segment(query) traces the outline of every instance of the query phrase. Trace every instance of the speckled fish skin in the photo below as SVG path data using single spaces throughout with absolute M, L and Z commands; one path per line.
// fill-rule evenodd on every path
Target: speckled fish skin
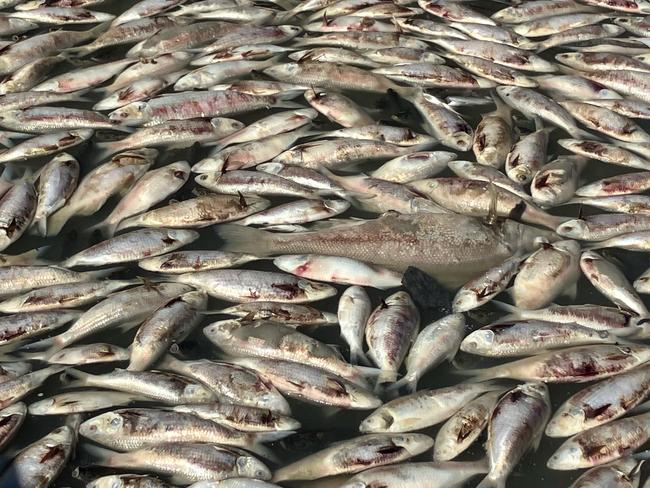
M 513 218 L 525 222 L 554 229 L 566 219 L 549 214 L 533 203 L 525 200 L 520 196 L 504 188 L 494 185 L 487 181 L 454 177 L 441 177 L 413 182 L 409 185 L 417 191 L 425 195 L 444 208 L 473 217 L 488 217 L 492 203 L 491 186 L 497 194 L 496 213 L 500 217 Z
M 51 216 L 48 223 L 48 236 L 57 235 L 69 219 L 76 215 L 91 215 L 98 211 L 106 202 L 114 194 L 123 192 L 134 184 L 139 178 L 143 176 L 154 161 L 158 154 L 156 149 L 142 149 L 140 150 L 128 151 L 114 156 L 107 162 L 99 166 L 87 174 L 80 182 L 76 190 L 72 195 L 65 206 L 60 209 Z
M 553 240 L 552 234 L 508 220 L 495 230 L 486 226 L 479 220 L 471 217 L 449 214 L 432 214 L 423 213 L 403 216 L 387 215 L 375 220 L 339 225 L 326 230 L 295 233 L 289 235 L 271 234 L 239 226 L 233 227 L 220 226 L 216 231 L 226 242 L 223 250 L 233 250 L 260 255 L 298 253 L 309 253 L 348 257 L 402 271 L 409 266 L 414 266 L 430 274 L 447 286 L 460 285 L 514 254 L 529 251 L 535 247 L 533 241 L 538 237 L 548 237 Z
M 197 232 L 190 230 L 157 228 L 159 229 L 142 229 L 119 235 L 88 248 L 73 255 L 63 263 L 66 267 L 89 266 L 99 266 L 110 264 L 137 261 L 147 257 L 159 255 L 175 250 L 196 240 L 199 236 Z
M 203 251 L 179 251 L 141 260 L 138 264 L 139 267 L 148 271 L 170 274 L 179 274 L 216 269 L 229 268 L 257 260 L 256 256 L 240 253 L 234 253 L 212 250 L 205 250 Z
M 193 290 L 190 286 L 177 283 L 161 283 L 138 287 L 116 293 L 90 308 L 66 331 L 53 338 L 53 344 L 51 354 L 91 334 L 125 323 L 138 323 L 145 319 L 149 314 L 161 306 L 170 299 Z
M 290 417 L 278 413 L 268 409 L 228 403 L 206 403 L 202 404 L 192 404 L 175 406 L 170 409 L 177 412 L 190 413 L 207 420 L 244 432 L 268 432 L 295 431 L 300 428 L 300 422 Z
M 372 488 L 376 486 L 384 486 L 388 488 L 399 488 L 406 483 L 409 488 L 429 488 L 433 482 L 437 486 L 455 487 L 464 485 L 469 479 L 487 471 L 486 462 L 428 462 L 406 463 L 395 465 L 375 468 L 356 475 L 339 488 Z
M 273 481 L 278 482 L 288 480 L 311 480 L 341 474 L 350 474 L 380 466 L 404 461 L 429 449 L 433 444 L 433 440 L 428 436 L 421 434 L 374 434 L 357 437 L 322 450 L 276 470 L 273 477 Z
M 493 302 L 500 308 L 508 312 L 507 316 L 501 318 L 501 320 L 513 320 L 517 319 L 530 320 L 538 320 L 561 323 L 574 323 L 598 330 L 604 330 L 636 326 L 640 319 L 635 314 L 618 308 L 587 304 L 581 305 L 552 305 L 548 307 L 536 310 L 530 310 L 518 309 L 510 305 L 499 302 Z
M 290 415 L 290 408 L 288 403 L 275 387 L 269 382 L 261 377 L 256 371 L 239 365 L 205 359 L 192 361 L 181 361 L 169 355 L 162 359 L 159 367 L 166 369 L 197 379 L 210 388 L 218 398 L 230 403 L 259 408 L 265 408 L 278 413 L 286 415 Z
M 203 419 L 190 413 L 150 408 L 123 408 L 98 415 L 83 422 L 80 426 L 79 433 L 86 438 L 117 451 L 130 451 L 144 447 L 154 446 L 165 443 L 194 442 L 214 442 L 219 444 L 243 447 L 251 447 L 256 441 L 255 434 L 244 433 L 218 424 L 209 420 Z
M 586 241 L 602 241 L 632 232 L 638 232 L 650 230 L 650 217 L 646 215 L 634 214 L 607 214 L 584 216 L 580 219 L 573 219 L 562 224 L 555 230 L 558 234 L 564 237 Z
M 38 335 L 53 331 L 69 322 L 78 318 L 82 312 L 71 310 L 62 310 L 58 311 L 51 311 L 20 313 L 0 317 L 0 345 L 6 345 L 15 344 L 31 338 Z
M 650 435 L 650 414 L 644 414 L 618 419 L 577 434 L 564 442 L 548 460 L 547 467 L 554 470 L 570 470 L 593 467 L 613 461 L 634 451 L 647 442 Z
M 289 303 L 257 301 L 234 305 L 218 311 L 218 313 L 228 315 L 244 318 L 248 320 L 266 320 L 287 325 L 294 327 L 306 326 L 333 325 L 337 323 L 338 319 L 336 314 L 322 311 L 310 305 Z
M 64 205 L 76 189 L 79 176 L 80 167 L 78 161 L 72 156 L 66 153 L 63 153 L 56 156 L 40 170 L 38 185 L 38 200 L 34 216 L 33 223 L 36 227 L 40 235 L 47 236 L 47 221 L 50 216 Z
M 144 372 L 128 371 L 121 369 L 114 369 L 112 372 L 100 375 L 93 375 L 74 369 L 69 369 L 65 372 L 77 380 L 70 385 L 102 388 L 138 395 L 167 404 L 180 404 L 196 402 L 200 403 L 215 400 L 215 394 L 201 383 L 184 376 L 165 372 Z
M 410 295 L 406 292 L 400 291 L 389 296 L 371 313 L 366 326 L 365 335 L 369 350 L 368 355 L 381 370 L 377 383 L 395 382 L 397 376 L 397 372 L 405 358 L 409 348 L 415 339 L 420 321 L 420 314 Z
M 30 90 L 46 77 L 46 75 L 56 66 L 63 61 L 63 56 L 49 56 L 43 58 L 37 59 L 25 65 L 3 78 L 0 84 L 0 94 L 4 95 L 8 93 L 25 92 Z M 4 21 L 11 21 L 11 18 L 5 18 Z M 2 26 L 0 26 L 0 33 L 2 30 Z M 16 21 L 19 19 L 12 19 Z
M 68 426 L 58 428 L 24 448 L 14 459 L 10 466 L 0 478 L 0 486 L 6 487 L 13 486 L 27 486 L 35 488 L 46 488 L 54 482 L 69 460 L 76 440 L 75 432 Z
M 258 371 L 260 375 L 268 380 L 280 391 L 290 397 L 310 403 L 353 410 L 367 410 L 376 408 L 383 402 L 370 391 L 331 373 L 308 365 L 285 361 L 262 358 L 255 358 L 249 357 L 233 359 L 235 363 Z
M 514 256 L 505 260 L 501 263 L 489 269 L 483 274 L 465 284 L 459 289 L 454 297 L 452 304 L 452 308 L 455 313 L 462 313 L 476 308 L 490 301 L 497 295 L 507 289 L 513 277 L 517 274 L 523 258 L 519 256 Z
M 533 178 L 536 173 L 546 161 L 549 135 L 552 129 L 547 128 L 538 130 L 520 138 L 512 147 L 506 158 L 505 167 L 506 174 L 514 181 L 522 185 L 529 183 Z
M 112 475 L 103 476 L 87 483 L 86 488 L 170 488 L 173 486 L 156 477 L 148 475 L 130 474 L 114 474 Z
M 567 399 L 554 413 L 546 428 L 546 435 L 550 437 L 567 437 L 606 423 L 621 417 L 638 405 L 647 397 L 650 380 L 650 368 L 644 365 L 591 385 L 579 391 Z
M 4 450 L 15 437 L 27 416 L 27 408 L 25 404 L 21 402 L 9 406 L 0 411 L 0 451 Z
M 39 387 L 51 376 L 66 369 L 62 366 L 50 366 L 0 383 L 0 408 L 5 408 L 17 402 Z
M 503 8 L 493 15 L 491 19 L 503 22 L 517 24 L 528 20 L 532 20 L 558 15 L 571 14 L 581 12 L 594 12 L 598 9 L 572 0 L 538 0 L 534 1 L 524 2 L 520 4 Z
M 88 391 L 81 391 L 61 393 L 45 399 L 37 401 L 29 405 L 29 413 L 32 415 L 42 416 L 49 415 L 68 415 L 76 413 L 80 413 L 91 412 L 108 408 L 112 408 L 129 404 L 139 399 L 137 395 L 124 393 L 97 391 L 90 390 Z
M 490 470 L 485 479 L 479 484 L 477 488 L 486 488 L 494 486 L 502 486 L 513 469 L 530 447 L 536 448 L 540 441 L 551 412 L 550 398 L 548 389 L 544 383 L 526 383 L 515 388 L 504 395 L 497 404 L 493 411 L 488 424 L 488 439 L 486 445 L 487 454 Z
M 47 361 L 51 364 L 80 365 L 108 362 L 125 361 L 129 360 L 129 351 L 120 347 L 114 345 L 103 343 L 95 343 L 69 347 L 63 349 L 49 357 Z
M 616 488 L 638 488 L 640 482 L 641 468 L 642 461 L 638 461 L 630 457 L 626 457 L 609 464 L 593 468 L 582 474 L 569 488 L 597 488 L 601 487 Z
M 421 151 L 401 156 L 388 161 L 370 174 L 373 178 L 386 180 L 398 183 L 409 183 L 417 180 L 429 178 L 434 176 L 445 169 L 448 163 L 457 158 L 457 154 L 446 151 Z
M 638 125 L 628 118 L 615 112 L 603 107 L 599 107 L 586 103 L 571 101 L 558 102 L 566 109 L 579 121 L 587 127 L 619 140 L 634 143 L 642 143 L 650 141 L 650 135 Z
M 176 281 L 203 289 L 211 296 L 224 300 L 235 302 L 266 301 L 272 301 L 294 303 L 306 303 L 323 299 L 335 295 L 336 291 L 332 286 L 303 279 L 288 274 L 253 270 L 227 270 L 223 269 L 183 274 L 175 277 Z
M 339 353 L 324 343 L 308 336 L 286 325 L 267 322 L 244 323 L 234 320 L 225 320 L 208 325 L 203 331 L 204 335 L 214 344 L 230 356 L 243 357 L 257 357 L 294 362 L 315 367 L 342 377 L 350 381 L 366 387 L 367 383 L 363 378 L 358 370 L 343 360 Z
M 615 264 L 593 251 L 586 251 L 582 253 L 580 260 L 580 266 L 584 274 L 595 288 L 618 306 L 631 311 L 642 317 L 646 317 L 649 313 L 645 305 L 623 273 Z
M 88 282 L 107 274 L 107 270 L 103 270 L 94 272 L 79 272 L 52 265 L 10 265 L 0 267 L 0 296 L 6 297 L 20 293 L 48 286 L 70 284 L 75 283 Z
M 273 264 L 281 270 L 303 278 L 346 285 L 356 285 L 372 287 L 380 289 L 388 289 L 400 286 L 402 281 L 402 274 L 383 268 L 347 258 L 315 255 L 285 255 L 274 258 Z
M 130 358 L 127 370 L 136 371 L 143 371 L 151 367 L 156 360 L 160 358 L 172 343 L 180 343 L 187 337 L 203 317 L 201 312 L 206 310 L 208 298 L 205 293 L 196 291 L 184 294 L 168 302 L 157 310 L 146 320 L 140 326 L 130 347 Z
M 469 401 L 488 391 L 502 390 L 502 388 L 489 382 L 484 383 L 468 383 L 437 389 L 425 389 L 395 399 L 378 408 L 368 417 L 361 422 L 359 429 L 362 433 L 376 433 L 389 432 L 394 433 L 416 431 L 440 423 L 448 419 Z
M 469 402 L 459 410 L 442 425 L 436 436 L 434 445 L 433 460 L 438 462 L 453 460 L 472 445 L 480 435 L 487 424 L 492 412 L 503 392 L 499 391 L 485 393 Z
M 340 328 L 340 334 L 342 338 L 348 345 L 350 349 L 350 362 L 357 365 L 359 361 L 370 364 L 364 352 L 364 344 L 365 328 L 372 311 L 372 303 L 367 293 L 363 287 L 359 286 L 351 286 L 342 293 L 338 304 L 337 315 Z
M 650 360 L 650 348 L 643 346 L 593 345 L 589 346 L 579 346 L 545 353 L 481 370 L 466 370 L 467 374 L 475 373 L 475 380 L 481 380 L 497 378 L 510 378 L 525 381 L 542 381 L 546 383 L 578 383 L 599 380 L 622 373 Z
M 189 228 L 200 228 L 220 223 L 241 219 L 270 207 L 270 201 L 261 197 L 250 196 L 214 194 L 205 195 L 160 207 L 126 219 L 117 226 L 117 230 L 122 230 L 134 227 L 143 227 L 154 228 L 169 227 L 178 229 Z
M 139 281 L 121 280 L 103 280 L 74 283 L 57 284 L 40 288 L 5 300 L 0 303 L 0 312 L 10 313 L 40 312 L 68 308 L 73 308 L 93 302 L 123 288 L 139 283 Z
M 428 371 L 434 368 L 446 360 L 451 361 L 457 353 L 465 331 L 465 320 L 462 314 L 457 313 L 449 315 L 429 324 L 420 331 L 414 341 L 408 354 L 405 359 L 406 373 L 394 386 L 405 384 L 410 392 L 415 391 L 418 380 Z
M 552 244 L 544 244 L 522 263 L 514 280 L 512 295 L 516 306 L 525 309 L 535 309 L 544 307 L 552 302 L 566 290 L 575 287 L 580 274 L 579 258 L 580 254 L 580 244 L 576 241 L 566 240 L 568 241 L 558 241 Z
M 185 161 L 179 161 L 145 173 L 134 185 L 108 216 L 97 225 L 111 238 L 121 221 L 140 213 L 159 203 L 179 190 L 189 179 L 190 171 L 190 165 Z
M 34 186 L 30 181 L 24 180 L 16 184 L 7 191 L 0 199 L 0 250 L 4 250 L 20 238 L 31 224 L 36 211 L 37 201 L 37 195 Z
M 620 341 L 619 337 L 604 330 L 597 330 L 577 324 L 536 321 L 532 320 L 509 322 L 500 320 L 495 323 L 483 327 L 467 335 L 461 345 L 460 349 L 465 352 L 490 357 L 506 357 L 529 356 L 541 353 L 551 349 L 557 349 L 588 344 L 616 344 Z
M 124 469 L 144 470 L 165 476 L 174 484 L 189 484 L 196 481 L 217 480 L 238 476 L 244 476 L 262 479 L 270 479 L 271 475 L 269 470 L 263 463 L 244 451 L 231 447 L 227 447 L 209 443 L 172 443 L 148 447 L 125 453 L 118 453 L 106 450 L 102 450 L 95 464 L 108 467 L 118 467 Z

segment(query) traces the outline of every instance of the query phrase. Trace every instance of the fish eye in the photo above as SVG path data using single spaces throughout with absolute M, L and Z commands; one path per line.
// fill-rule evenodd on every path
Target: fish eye
M 116 417 L 110 421 L 110 425 L 114 427 L 116 427 L 120 426 L 121 422 L 120 418 Z

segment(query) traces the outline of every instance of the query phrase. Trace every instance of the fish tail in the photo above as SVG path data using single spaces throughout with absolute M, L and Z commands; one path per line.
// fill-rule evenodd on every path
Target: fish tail
M 356 348 L 350 351 L 350 362 L 353 364 L 358 365 L 360 364 L 366 366 L 371 366 L 372 364 L 364 352 L 360 348 Z
M 34 222 L 38 235 L 45 237 L 47 236 L 47 216 L 43 216 L 43 217 Z
M 488 474 L 475 488 L 505 488 L 505 479 L 492 479 Z
M 114 458 L 118 453 L 105 448 L 94 445 L 88 444 L 83 444 L 83 450 L 93 458 L 91 465 L 110 467 L 115 466 L 115 462 Z
M 91 384 L 91 380 L 94 375 L 87 373 L 77 369 L 72 368 L 66 371 L 66 376 L 74 377 L 74 381 L 67 381 L 67 387 L 89 386 Z
M 278 456 L 274 453 L 272 449 L 268 447 L 258 443 L 253 443 L 255 444 L 246 445 L 245 448 L 260 457 L 273 463 L 279 464 L 280 460 Z
M 114 154 L 118 152 L 122 149 L 121 141 L 112 141 L 108 142 L 99 142 L 94 144 L 94 149 L 92 158 L 92 162 L 99 163 L 107 159 Z
M 404 388 L 407 394 L 414 393 L 416 390 L 418 379 L 415 375 L 406 375 L 399 380 L 393 384 L 386 388 L 386 393 L 397 393 L 400 389 Z
M 274 253 L 273 244 L 274 237 L 272 233 L 239 225 L 229 224 L 216 226 L 215 231 L 217 235 L 223 242 L 221 250 L 228 251 L 233 251 L 250 254 L 257 256 L 266 256 Z
M 496 300 L 493 300 L 489 302 L 494 305 L 499 309 L 503 311 L 509 313 L 508 318 L 516 317 L 519 313 L 519 309 L 515 306 L 507 303 Z M 499 320 L 504 320 L 503 318 Z
M 465 376 L 469 377 L 463 383 L 476 383 L 490 381 L 502 377 L 502 372 L 499 366 L 494 366 L 489 368 L 467 369 L 456 369 L 452 372 L 461 376 Z
M 392 370 L 387 370 L 381 369 L 377 377 L 377 384 L 374 391 L 378 391 L 380 389 L 380 385 L 384 383 L 394 383 L 397 379 L 397 372 Z
M 53 236 L 58 234 L 65 225 L 70 218 L 75 214 L 76 210 L 72 207 L 70 205 L 66 205 L 50 216 L 48 224 L 47 229 L 48 236 Z

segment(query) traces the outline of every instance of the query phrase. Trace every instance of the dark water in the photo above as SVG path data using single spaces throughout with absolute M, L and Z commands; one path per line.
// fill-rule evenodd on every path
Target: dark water
M 321 449 L 332 442 L 348 439 L 358 435 L 357 425 L 369 412 L 344 411 L 318 407 L 290 400 L 293 414 L 304 426 L 300 433 L 274 445 L 277 456 L 284 462 L 289 462 Z M 563 440 L 544 437 L 538 451 L 528 453 L 510 477 L 508 486 L 512 488 L 530 488 L 554 486 L 568 486 L 581 473 L 552 471 L 546 468 L 546 461 Z M 35 247 L 50 246 L 45 256 L 54 260 L 82 249 L 100 240 L 99 236 L 87 233 L 85 229 L 102 219 L 110 210 L 115 202 L 111 201 L 96 217 L 73 219 L 58 237 L 47 240 L 26 235 L 9 251 L 16 253 Z M 5 455 L 9 458 L 23 447 L 36 440 L 66 421 L 65 417 L 38 417 L 30 416 Z M 84 482 L 109 471 L 88 467 L 89 460 L 80 445 L 76 456 L 68 465 L 54 486 L 61 487 L 82 487 Z M 398 117 L 414 128 L 418 128 L 418 121 L 408 105 L 389 98 L 355 98 L 369 108 L 382 110 L 381 117 L 387 119 Z M 217 350 L 208 346 L 200 330 L 212 320 L 207 317 L 181 347 L 181 355 L 190 358 L 218 358 Z M 450 365 L 444 364 L 426 375 L 418 387 L 439 387 L 453 385 L 463 380 Z M 610 255 L 620 261 L 629 278 L 634 279 L 650 265 L 645 255 L 613 250 Z M 183 159 L 193 163 L 205 152 L 199 148 L 191 148 L 180 151 L 162 151 L 156 166 Z M 584 169 L 582 177 L 585 182 L 621 172 L 620 168 L 591 161 Z M 574 302 L 610 305 L 583 278 L 579 284 L 579 292 Z M 58 377 L 51 377 L 39 391 L 24 400 L 28 404 L 46 396 L 61 392 L 65 387 Z M 126 347 L 131 343 L 135 330 L 121 334 L 111 333 L 91 337 L 89 342 L 111 342 Z M 190 249 L 216 249 L 219 244 L 210 228 L 201 230 L 201 238 L 186 248 Z M 551 396 L 555 408 L 571 394 L 585 385 L 551 386 Z M 92 145 L 76 148 L 72 153 L 79 158 L 83 175 L 91 169 L 93 149 Z M 341 344 L 336 327 L 314 331 L 312 335 L 329 343 Z M 462 109 L 463 116 L 475 127 L 483 113 L 493 110 L 489 107 L 481 109 Z M 488 321 L 497 315 L 482 311 L 470 315 L 469 322 L 473 328 Z M 341 480 L 323 480 L 310 483 L 302 482 L 285 486 L 306 487 L 336 487 Z M 458 460 L 480 459 L 483 455 L 482 439 Z M 105 10 L 119 12 L 132 3 L 127 1 L 108 2 Z M 316 304 L 324 310 L 336 312 L 337 297 Z M 479 366 L 475 358 L 461 355 L 456 360 L 465 367 Z M 439 310 L 431 309 L 423 313 L 423 325 L 441 314 Z M 175 198 L 180 200 L 191 197 L 192 185 L 188 184 Z M 88 372 L 97 373 L 110 371 L 112 365 L 83 368 Z M 272 264 L 268 263 L 250 263 L 244 267 L 260 269 L 273 269 Z M 578 210 L 574 205 L 560 209 L 564 215 L 577 215 Z M 371 290 L 375 305 L 390 292 L 379 292 Z M 267 113 L 254 113 L 240 119 L 245 122 L 259 118 Z M 226 304 L 212 299 L 208 308 L 215 309 L 223 308 Z M 104 51 L 98 55 L 100 61 L 116 58 L 120 53 L 112 53 L 109 58 Z M 125 276 L 140 275 L 142 270 L 135 268 L 123 271 Z M 557 155 L 564 151 L 553 143 L 549 153 Z M 417 460 L 430 460 L 431 452 L 418 456 Z M 424 432 L 435 437 L 437 426 Z M 472 154 L 460 154 L 459 159 L 473 159 Z M 488 5 L 493 6 L 492 2 L 474 2 L 475 6 Z M 563 137 L 561 130 L 556 130 L 551 137 Z M 572 298 L 562 298 L 558 303 L 569 303 Z M 557 50 L 547 52 L 548 57 L 555 54 Z M 433 93 L 439 96 L 445 92 Z

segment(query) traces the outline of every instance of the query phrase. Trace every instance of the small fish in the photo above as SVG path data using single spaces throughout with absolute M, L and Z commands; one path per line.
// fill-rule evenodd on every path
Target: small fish
M 368 417 L 362 421 L 359 428 L 362 433 L 400 432 L 408 432 L 422 429 L 443 422 L 453 415 L 468 402 L 486 392 L 503 389 L 491 383 L 468 383 L 437 389 L 426 389 L 394 399 L 377 409 Z
M 509 475 L 529 448 L 536 449 L 543 435 L 545 426 L 551 414 L 550 396 L 547 386 L 542 383 L 526 383 L 511 390 L 502 397 L 495 407 L 489 420 L 487 429 L 488 437 L 486 448 L 489 467 L 489 471 L 485 479 L 479 484 L 477 488 L 486 488 L 494 486 L 503 486 Z
M 351 286 L 344 291 L 339 299 L 337 315 L 340 328 L 340 335 L 350 348 L 350 362 L 357 365 L 360 361 L 366 364 L 370 364 L 363 350 L 364 344 L 365 327 L 372 311 L 372 304 L 370 298 L 364 288 L 360 286 Z
M 375 434 L 357 437 L 317 452 L 285 466 L 275 471 L 273 481 L 278 482 L 288 480 L 309 480 L 342 474 L 352 474 L 379 466 L 401 462 L 417 455 L 429 449 L 433 444 L 433 440 L 428 436 L 421 434 Z
M 218 251 L 204 250 L 206 251 L 179 251 L 154 257 L 144 259 L 138 262 L 139 267 L 148 271 L 171 274 L 180 274 L 192 272 L 234 267 L 238 265 L 257 260 L 257 257 L 240 253 L 233 253 Z
M 615 264 L 592 251 L 584 251 L 580 259 L 580 266 L 585 276 L 597 290 L 618 306 L 631 311 L 642 317 L 647 316 L 649 312 L 643 302 L 637 294 L 621 270 Z
M 28 409 L 30 414 L 39 416 L 52 415 L 67 415 L 78 413 L 92 412 L 104 409 L 127 405 L 141 399 L 136 395 L 114 392 L 94 391 L 81 391 L 61 393 L 45 399 L 37 401 L 29 405 Z
M 577 434 L 564 442 L 548 460 L 547 465 L 551 470 L 570 470 L 593 467 L 613 461 L 632 452 L 647 442 L 650 435 L 649 422 L 650 414 L 646 413 L 640 415 L 614 420 L 608 423 Z
M 440 427 L 435 439 L 433 458 L 435 462 L 448 461 L 455 458 L 471 446 L 477 439 L 487 425 L 492 412 L 503 392 L 498 390 L 484 394 L 469 402 L 459 410 Z
M 465 331 L 465 320 L 462 314 L 455 313 L 442 318 L 424 327 L 418 334 L 405 360 L 406 370 L 405 376 L 391 387 L 395 390 L 403 385 L 407 386 L 409 392 L 414 392 L 418 381 L 424 374 L 446 360 L 451 361 L 458 351 Z

